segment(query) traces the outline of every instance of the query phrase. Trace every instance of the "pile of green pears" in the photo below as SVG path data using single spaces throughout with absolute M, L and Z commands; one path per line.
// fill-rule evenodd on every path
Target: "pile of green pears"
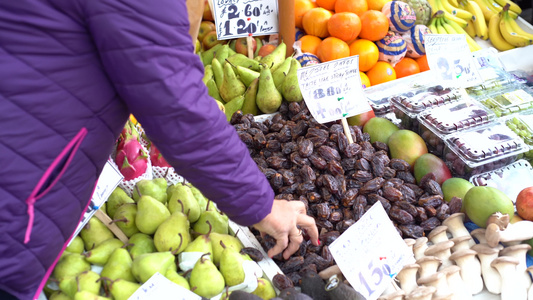
M 66 300 L 105 299 L 126 300 L 145 282 L 157 272 L 163 275 L 171 281 L 207 299 L 223 293 L 226 299 L 231 292 L 227 292 L 227 287 L 243 283 L 245 276 L 242 262 L 252 259 L 242 251 L 243 246 L 239 239 L 230 234 L 228 217 L 223 213 L 197 189 L 190 184 L 182 183 L 168 186 L 165 177 L 150 180 L 142 180 L 137 183 L 132 197 L 119 187 L 114 190 L 105 205 L 101 208 L 125 234 L 129 239 L 126 244 L 116 238 L 106 225 L 97 218 L 93 217 L 67 247 L 54 269 L 49 281 L 44 290 L 49 300 Z M 263 299 L 276 298 L 275 290 L 268 279 L 258 278 L 258 287 L 253 293 Z M 181 253 L 200 252 L 200 257 L 193 265 L 192 269 L 185 271 L 179 269 Z
M 273 113 L 277 111 L 284 99 L 289 102 L 298 102 L 304 100 L 298 84 L 297 71 L 302 65 L 293 57 L 286 57 L 286 44 L 281 42 L 269 55 L 252 59 L 240 53 L 236 53 L 227 45 L 218 45 L 202 53 L 202 60 L 210 63 L 205 65 L 203 81 L 207 87 L 209 95 L 217 101 L 229 121 L 234 112 L 241 109 L 244 114 L 258 115 L 264 113 Z

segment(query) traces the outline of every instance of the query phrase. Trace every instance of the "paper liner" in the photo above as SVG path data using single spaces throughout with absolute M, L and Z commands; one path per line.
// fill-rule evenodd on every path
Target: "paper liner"
M 137 131 L 139 135 L 139 140 L 141 144 L 142 145 L 147 149 L 149 150 L 151 143 L 147 138 L 146 140 L 144 130 L 140 124 L 138 122 L 135 126 L 135 128 Z

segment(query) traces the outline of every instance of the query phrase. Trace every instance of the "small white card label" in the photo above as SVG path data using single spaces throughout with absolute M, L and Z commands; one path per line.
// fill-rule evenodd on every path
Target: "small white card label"
M 429 67 L 440 77 L 439 79 L 452 86 L 460 88 L 466 88 L 481 84 L 483 80 L 479 72 L 475 61 L 466 41 L 465 35 L 461 34 L 428 34 L 424 36 L 426 53 Z
M 298 81 L 302 94 L 311 113 L 316 120 L 320 123 L 325 123 L 356 115 L 371 110 L 370 106 L 363 91 L 359 71 L 359 56 L 349 57 L 322 63 L 298 69 L 297 73 L 298 77 Z
M 278 0 L 213 0 L 213 10 L 217 32 L 217 39 L 222 40 L 255 35 L 260 36 L 278 33 Z
M 337 264 L 345 277 L 356 291 L 360 292 L 368 300 L 376 300 L 390 284 L 389 278 L 393 278 L 406 264 L 414 263 L 413 254 L 396 230 L 380 202 L 378 201 L 354 224 L 330 245 L 330 250 Z
M 186 289 L 171 281 L 159 273 L 157 272 L 147 281 L 132 295 L 127 300 L 150 300 L 154 299 L 163 300 L 201 300 L 201 297 Z

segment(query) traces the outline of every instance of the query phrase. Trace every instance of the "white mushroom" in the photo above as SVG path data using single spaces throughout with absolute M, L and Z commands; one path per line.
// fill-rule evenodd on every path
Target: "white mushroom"
M 472 295 L 480 293 L 483 289 L 483 281 L 481 275 L 481 266 L 479 261 L 476 257 L 476 251 L 469 249 L 464 249 L 466 250 L 461 250 L 454 253 L 450 256 L 450 260 L 454 261 L 461 269 L 461 276 L 468 287 Z
M 455 252 L 465 249 L 470 249 L 472 237 L 469 235 L 467 236 L 455 237 L 450 240 L 454 242 L 454 245 L 451 250 L 453 254 Z
M 415 263 L 421 266 L 420 267 L 418 271 L 418 276 L 419 278 L 428 276 L 437 272 L 438 268 L 441 263 L 441 259 L 435 256 L 425 256 L 415 261 L 417 262 Z
M 397 285 L 396 280 L 397 279 L 393 278 L 387 277 L 390 283 L 382 294 L 381 296 L 392 294 L 400 290 L 402 289 Z
M 406 264 L 398 274 L 396 277 L 399 281 L 401 289 L 407 294 L 414 290 L 414 289 L 418 287 L 416 279 L 417 270 L 421 267 L 417 264 Z
M 446 218 L 441 224 L 448 227 L 448 231 L 449 231 L 455 239 L 455 237 L 466 236 L 470 236 L 470 234 L 464 225 L 464 221 L 465 215 L 464 213 L 455 213 Z M 476 243 L 472 240 L 470 243 L 470 247 Z
M 405 300 L 431 300 L 433 295 L 436 291 L 436 288 L 432 286 L 421 286 L 414 290 L 405 297 Z
M 523 286 L 517 275 L 516 269 L 516 265 L 518 265 L 518 260 L 512 257 L 504 256 L 495 259 L 491 264 L 491 266 L 497 269 L 499 273 L 502 280 L 501 289 L 501 300 L 523 300 L 527 299 L 527 288 Z
M 342 273 L 338 265 L 336 264 L 335 264 L 319 272 L 318 274 L 321 278 L 325 280 L 329 280 L 333 275 L 337 275 L 339 277 L 343 276 L 342 275 Z
M 428 238 L 426 237 L 421 237 L 417 239 L 416 239 L 415 243 L 413 246 L 413 251 L 415 260 L 416 260 L 424 256 L 424 252 L 428 247 L 427 241 L 428 243 Z
M 411 238 L 405 238 L 404 241 L 408 247 L 411 251 L 411 252 L 413 251 L 413 247 L 416 241 L 415 239 Z
M 498 257 L 499 253 L 499 249 L 489 247 L 488 244 L 477 244 L 470 248 L 476 252 L 481 264 L 481 268 L 482 276 L 486 288 L 489 292 L 497 295 L 501 293 L 501 280 L 499 272 L 491 266 L 492 261 Z
M 449 227 L 441 225 L 436 227 L 428 234 L 428 238 L 433 244 L 437 244 L 437 243 L 449 240 L 449 239 L 446 232 L 448 228 Z
M 457 298 L 454 298 L 454 295 L 455 294 L 451 293 L 447 295 L 437 296 L 432 298 L 432 300 L 452 300 Z
M 448 285 L 454 296 L 453 299 L 462 300 L 467 300 L 472 299 L 472 295 L 469 289 L 460 274 L 461 267 L 454 265 L 447 267 L 439 272 L 446 274 Z
M 533 300 L 533 284 L 529 287 L 528 294 L 528 300 Z M 531 266 L 527 268 L 527 270 L 531 275 L 532 277 L 533 275 L 533 266 Z
M 526 254 L 532 247 L 528 244 L 521 244 L 507 247 L 500 251 L 499 256 L 510 256 L 515 258 L 520 262 L 516 267 L 518 275 L 521 279 L 524 286 L 529 288 L 532 283 L 530 275 L 527 271 Z
M 379 300 L 402 300 L 406 294 L 403 290 L 399 290 L 389 294 L 385 295 L 381 295 L 378 299 Z
M 487 226 L 485 235 L 487 242 L 491 247 L 495 247 L 498 243 L 503 242 L 524 241 L 533 238 L 533 221 L 520 221 L 513 224 L 509 224 L 506 229 L 502 231 L 496 223 L 492 223 Z
M 439 270 L 453 264 L 449 259 L 449 258 L 451 254 L 451 248 L 452 248 L 454 244 L 452 241 L 448 240 L 448 241 L 437 243 L 439 244 L 432 245 L 428 247 L 424 253 L 424 255 L 429 256 L 435 256 L 441 259 L 441 264 L 439 268 Z
M 485 243 L 486 245 L 487 241 L 485 235 L 486 229 L 484 228 L 479 228 L 475 229 L 470 233 L 473 238 L 479 243 L 481 244 Z
M 431 275 L 424 277 L 419 278 L 417 282 L 421 287 L 423 285 L 428 286 L 432 286 L 436 288 L 436 291 L 432 298 L 443 296 L 446 296 L 452 293 L 452 292 L 448 285 L 446 276 L 444 273 L 438 272 Z
M 487 219 L 485 227 L 492 223 L 496 224 L 499 226 L 500 230 L 505 230 L 509 224 L 510 222 L 510 218 L 508 214 L 502 214 L 501 212 L 497 212 L 495 213 L 494 213 Z

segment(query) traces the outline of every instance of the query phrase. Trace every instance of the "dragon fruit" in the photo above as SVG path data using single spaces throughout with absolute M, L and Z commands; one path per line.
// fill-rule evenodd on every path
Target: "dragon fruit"
M 118 145 L 115 161 L 120 171 L 125 176 L 124 180 L 128 181 L 136 178 L 144 174 L 148 167 L 148 155 L 139 141 L 139 136 L 136 130 L 131 126 L 131 122 L 128 121 L 122 134 Z
M 168 168 L 172 167 L 164 158 L 160 152 L 153 143 L 150 148 L 150 159 L 152 163 L 152 166 L 163 167 L 168 167 Z

